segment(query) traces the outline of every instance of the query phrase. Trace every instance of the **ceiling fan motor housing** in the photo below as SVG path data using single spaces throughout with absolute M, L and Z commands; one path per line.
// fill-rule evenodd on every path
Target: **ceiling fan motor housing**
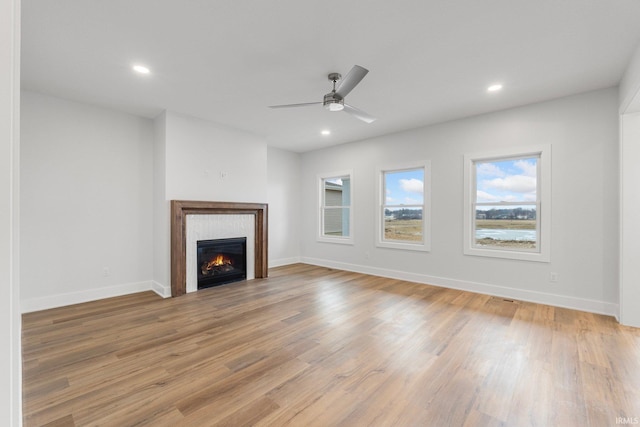
M 338 95 L 334 91 L 325 95 L 323 103 L 324 107 L 330 111 L 340 111 L 344 109 L 344 99 Z

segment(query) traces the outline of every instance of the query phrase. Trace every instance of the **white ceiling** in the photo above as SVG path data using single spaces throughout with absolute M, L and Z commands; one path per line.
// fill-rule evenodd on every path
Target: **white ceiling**
M 165 109 L 251 132 L 265 138 L 270 145 L 299 152 L 605 87 L 617 85 L 640 38 L 640 0 L 350 0 L 327 2 L 304 0 L 22 0 L 22 88 L 153 118 Z M 332 87 L 326 76 L 330 71 L 346 74 L 355 63 L 371 71 L 347 98 L 347 102 L 379 118 L 369 125 L 343 113 L 328 112 L 319 106 L 290 109 L 268 109 L 269 105 L 320 101 Z M 131 72 L 134 63 L 146 64 L 152 71 L 147 77 Z M 487 85 L 500 81 L 505 87 L 500 93 L 486 93 Z M 331 129 L 330 137 L 320 135 L 321 129 Z

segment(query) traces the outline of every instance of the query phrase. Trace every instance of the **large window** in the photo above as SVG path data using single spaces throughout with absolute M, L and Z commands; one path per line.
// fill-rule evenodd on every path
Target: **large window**
M 429 169 L 426 162 L 401 167 L 379 168 L 379 174 L 380 179 L 379 192 L 378 233 L 377 245 L 383 247 L 416 250 L 429 250 L 430 235 L 429 224 L 429 193 L 428 189 L 429 181 Z
M 349 171 L 344 173 L 328 174 L 319 176 L 319 202 L 320 208 L 319 219 L 319 240 L 341 243 L 352 243 L 352 175 Z
M 549 193 L 550 185 L 550 150 L 547 146 L 530 151 L 510 151 L 485 157 L 475 156 L 466 156 L 465 161 L 466 198 L 465 215 L 465 254 L 478 255 L 540 261 L 549 261 L 548 246 Z

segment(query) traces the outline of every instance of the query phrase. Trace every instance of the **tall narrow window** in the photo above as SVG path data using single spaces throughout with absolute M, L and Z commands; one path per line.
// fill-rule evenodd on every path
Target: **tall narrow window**
M 380 169 L 380 186 L 379 190 L 380 198 L 378 227 L 379 227 L 377 246 L 413 250 L 429 250 L 430 237 L 429 232 L 428 179 L 429 171 L 426 163 L 412 166 Z
M 474 223 L 474 246 L 539 252 L 538 219 L 537 215 L 539 202 L 537 181 L 538 174 L 539 155 L 512 159 L 484 160 L 474 161 L 474 168 L 476 188 L 474 207 L 475 216 Z
M 543 261 L 548 260 L 548 192 L 550 176 L 548 164 L 549 149 L 542 149 L 538 151 L 519 153 L 510 152 L 504 156 L 486 157 L 467 156 L 465 169 L 468 189 L 467 223 L 465 228 L 466 240 L 465 250 L 467 254 Z
M 351 172 L 337 174 L 325 175 L 319 176 L 320 189 L 319 194 L 320 203 L 319 240 L 343 243 L 352 243 L 352 183 Z

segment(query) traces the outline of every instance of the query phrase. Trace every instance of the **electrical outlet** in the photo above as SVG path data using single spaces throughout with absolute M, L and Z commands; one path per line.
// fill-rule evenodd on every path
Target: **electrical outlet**
M 558 273 L 554 272 L 551 272 L 549 277 L 549 281 L 553 283 L 557 283 L 559 279 L 559 277 Z
M 104 267 L 103 270 L 103 276 L 106 277 L 110 276 L 110 269 L 108 267 Z

